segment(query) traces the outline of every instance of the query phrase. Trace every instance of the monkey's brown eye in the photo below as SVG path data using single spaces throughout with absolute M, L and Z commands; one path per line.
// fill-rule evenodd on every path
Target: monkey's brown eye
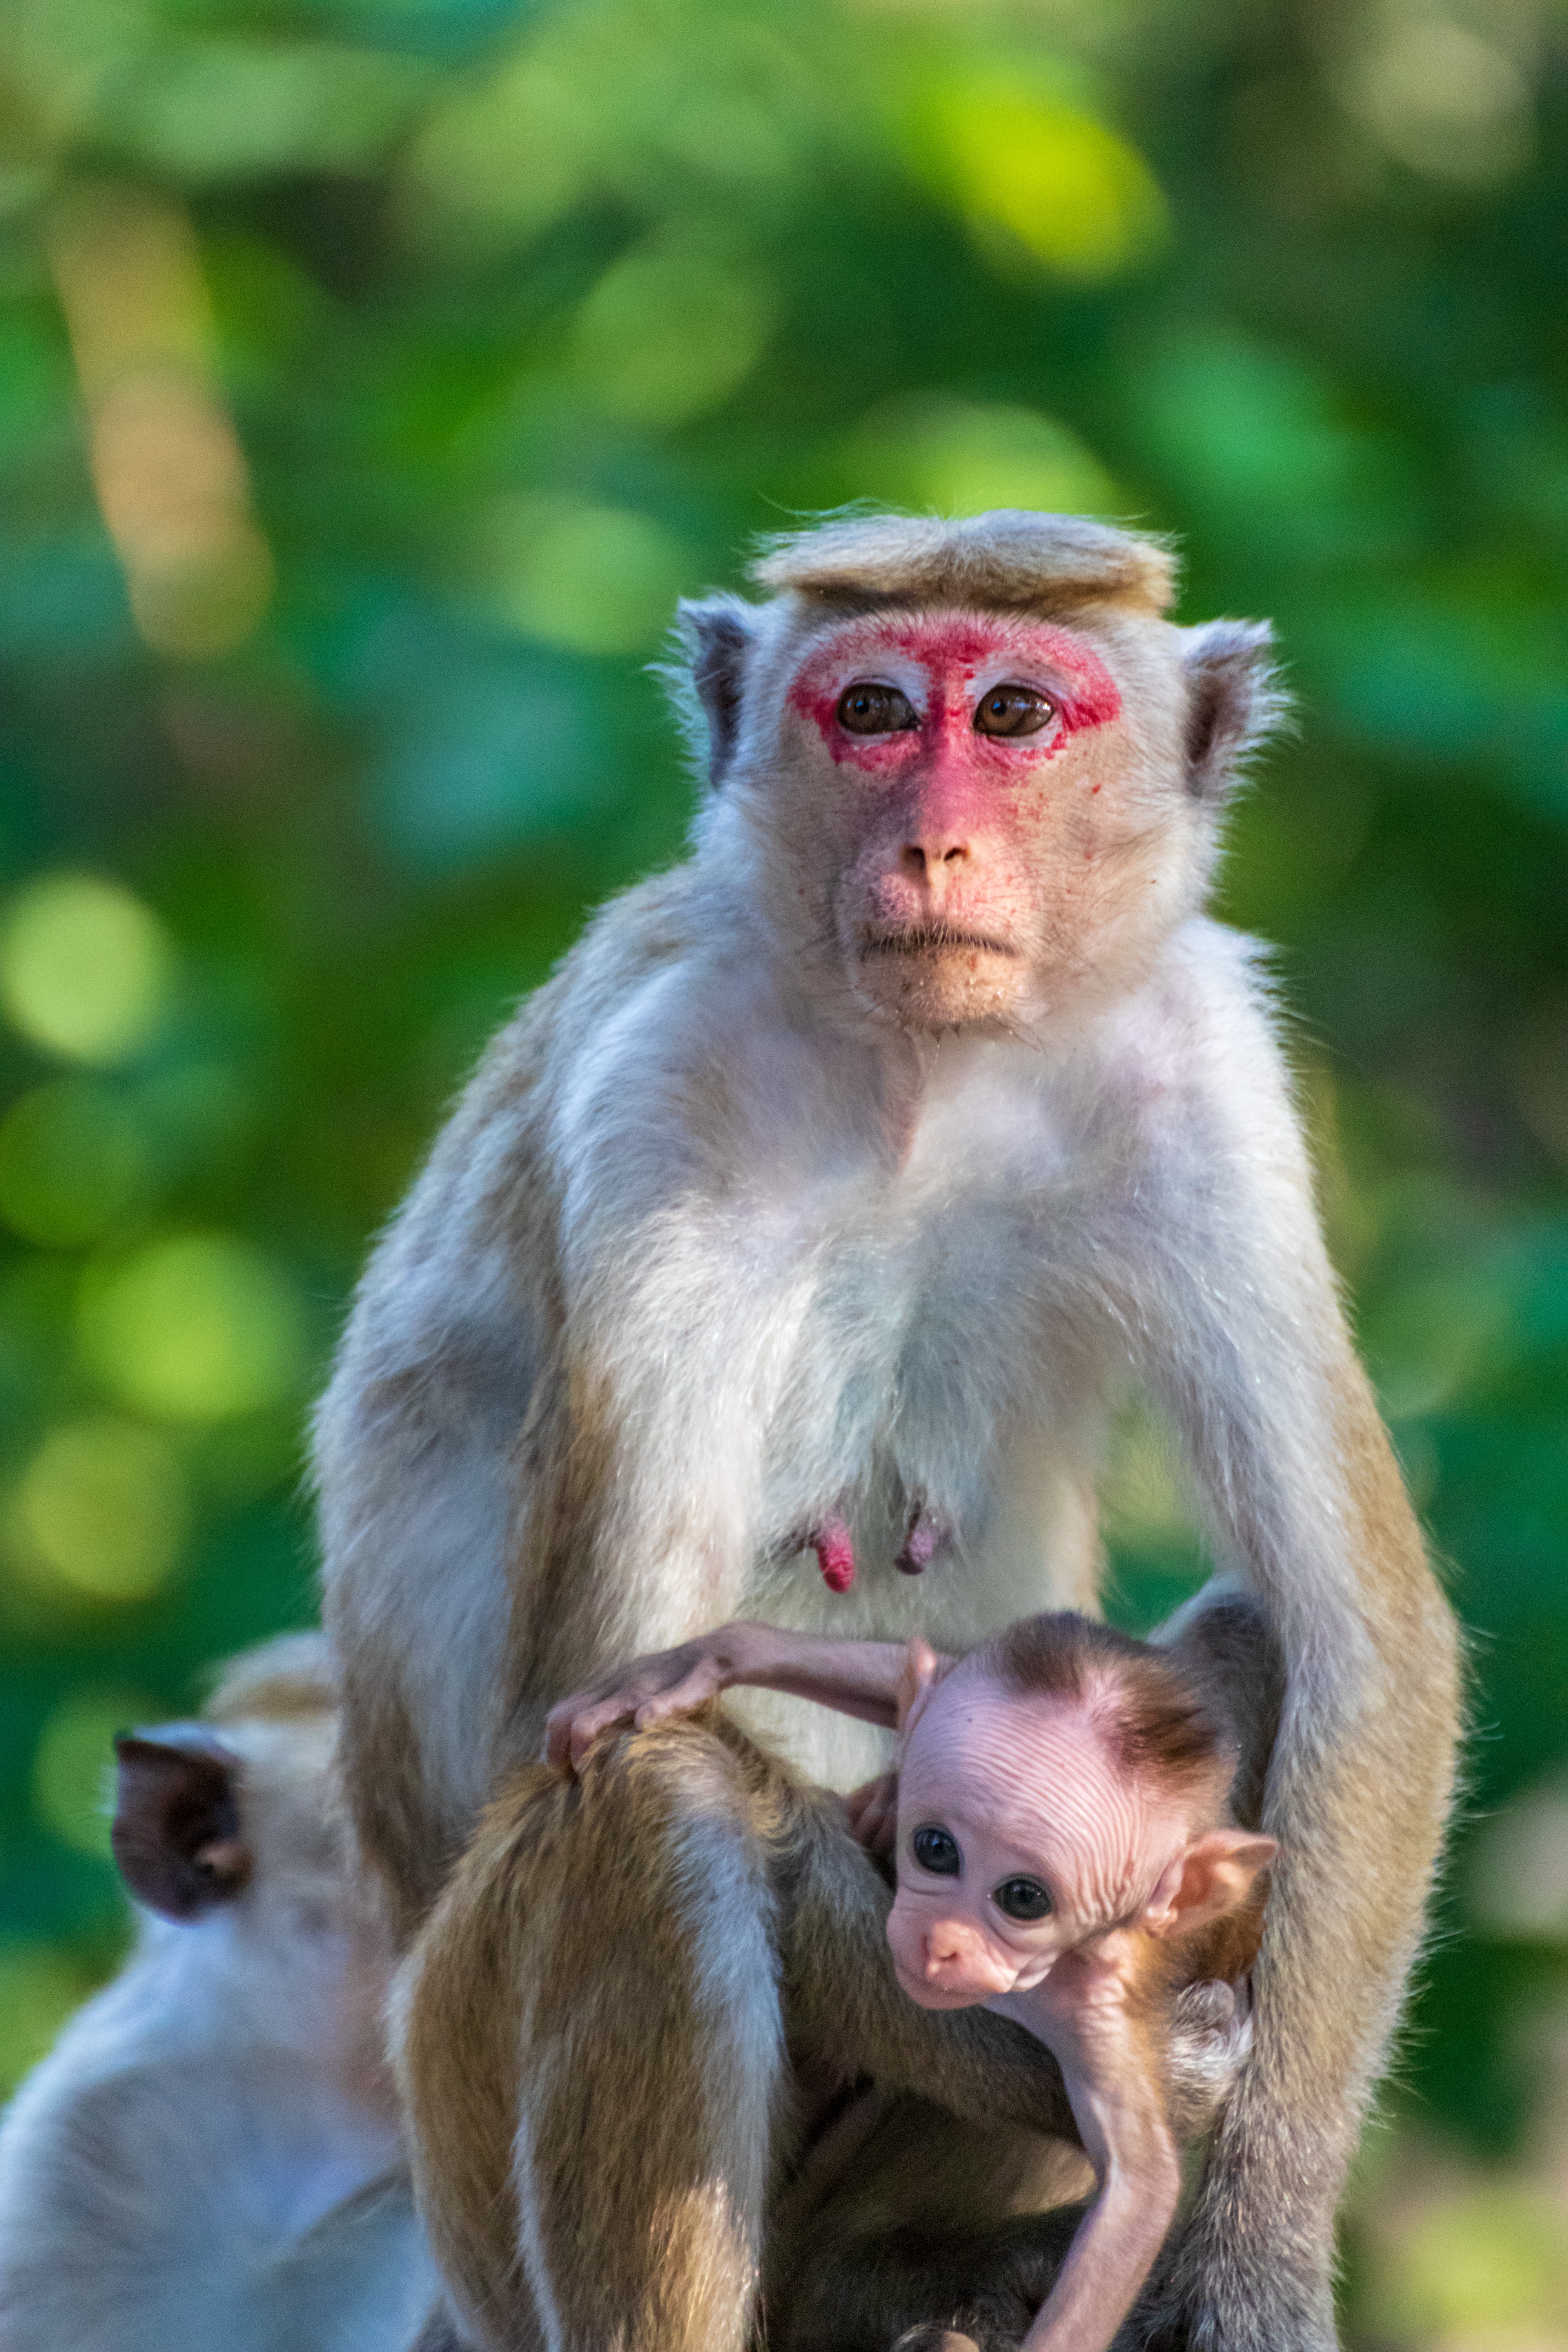
M 1003 1881 L 993 1890 L 992 1899 L 1004 1915 L 1017 1921 L 1036 1921 L 1049 1915 L 1054 1908 L 1053 1900 L 1047 1889 L 1037 1880 L 1023 1875 Z
M 994 736 L 1017 737 L 1039 732 L 1057 716 L 1057 707 L 1047 696 L 1035 689 L 1015 684 L 1003 684 L 987 692 L 977 707 L 973 721 L 974 730 Z
M 837 722 L 847 731 L 868 735 L 907 730 L 918 727 L 918 718 L 906 696 L 896 688 L 870 682 L 855 682 L 845 689 L 837 707 Z
M 962 1868 L 962 1855 L 956 1842 L 948 1831 L 933 1826 L 926 1826 L 915 1830 L 910 1840 L 910 1850 L 913 1859 L 921 1869 L 938 1875 L 959 1875 Z

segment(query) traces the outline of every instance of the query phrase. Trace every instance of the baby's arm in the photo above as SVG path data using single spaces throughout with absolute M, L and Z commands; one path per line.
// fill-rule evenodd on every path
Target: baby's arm
M 633 1661 L 553 1707 L 547 1721 L 543 1759 L 560 1771 L 575 1771 L 595 1736 L 611 1726 L 629 1720 L 640 1729 L 675 1715 L 692 1712 L 724 1690 L 741 1685 L 765 1688 L 798 1696 L 885 1727 L 895 1727 L 906 1653 L 901 1644 L 844 1641 L 795 1633 L 750 1621 L 737 1621 L 673 1649 Z
M 1029 2027 L 1058 2056 L 1084 2146 L 1100 2184 L 1050 2294 L 1025 2338 L 1024 2352 L 1107 2352 L 1149 2273 L 1176 2211 L 1181 2179 L 1177 2149 L 1168 2121 L 1159 2061 L 1138 2003 L 1131 2000 L 1126 1938 L 1115 1934 L 1095 1946 L 1065 1954 L 1041 1987 L 987 2003 Z

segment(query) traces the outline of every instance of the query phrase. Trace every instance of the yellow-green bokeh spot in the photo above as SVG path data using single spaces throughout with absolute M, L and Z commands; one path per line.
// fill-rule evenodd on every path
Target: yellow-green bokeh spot
M 32 1779 L 34 1809 L 40 1822 L 58 1840 L 79 1852 L 105 1857 L 109 1856 L 114 1758 L 112 1743 L 116 1732 L 158 1719 L 160 1709 L 134 1690 L 88 1690 L 71 1695 L 47 1719 L 35 1751 Z
M 173 945 L 156 914 L 118 883 L 89 875 L 64 873 L 43 877 L 16 897 L 0 926 L 0 999 L 12 1024 L 34 1043 L 65 1057 L 110 1066 L 134 1055 L 151 1041 L 168 1010 L 176 963 Z
M 1168 213 L 1163 194 L 1143 160 L 1128 142 L 1089 112 L 1030 92 L 999 75 L 941 75 L 922 92 L 911 120 L 919 161 L 977 227 L 1001 227 L 1050 270 L 1067 278 L 1092 282 L 1115 277 L 1157 249 L 1168 233 Z
M 958 516 L 1004 507 L 1079 513 L 1115 513 L 1125 504 L 1108 473 L 1080 440 L 1055 418 L 1020 405 L 966 404 L 942 395 L 919 395 L 885 404 L 864 419 L 845 454 L 853 494 L 900 507 Z
M 1426 2200 L 1381 2226 L 1364 2308 L 1366 2324 L 1376 2338 L 1402 2345 L 1545 2347 L 1560 2345 L 1568 2332 L 1568 2217 L 1551 2189 L 1507 2178 Z
M 79 1246 L 110 1232 L 143 1194 L 149 1172 L 149 1156 L 142 1123 L 122 1096 L 96 1079 L 70 1076 L 50 1081 L 22 1095 L 0 1122 L 0 1214 L 13 1230 L 31 1241 L 58 1247 Z
M 289 1280 L 261 1250 L 227 1235 L 194 1235 L 157 1243 L 111 1270 L 95 1272 L 84 1285 L 80 1308 L 80 1339 L 87 1361 L 109 1391 L 125 1403 L 161 1418 L 193 1423 L 216 1423 L 275 1403 L 297 1385 L 305 1368 L 305 1331 L 300 1302 Z
M 95 1978 L 79 1954 L 68 1946 L 36 1939 L 0 1942 L 0 2098 L 8 2095 L 47 2051 L 72 2013 L 94 1989 Z
M 635 653 L 655 646 L 668 625 L 676 598 L 686 583 L 689 558 L 683 542 L 656 520 L 635 510 L 549 499 L 498 501 L 488 520 L 482 560 L 495 608 L 510 625 L 533 639 L 574 651 L 597 655 Z
M 35 1583 L 54 1583 L 92 1599 L 125 1602 L 145 1600 L 163 1584 L 177 1563 L 190 1527 L 190 1498 L 183 1465 L 169 1440 L 159 1432 L 114 1416 L 102 1415 L 65 1423 L 49 1433 L 17 1482 L 7 1512 L 9 1546 L 18 1564 Z
M 762 355 L 774 321 L 773 291 L 751 266 L 744 270 L 701 250 L 656 247 L 633 250 L 603 273 L 579 310 L 575 329 L 576 363 L 606 410 L 631 422 L 657 426 L 673 425 L 712 406 L 739 386 Z

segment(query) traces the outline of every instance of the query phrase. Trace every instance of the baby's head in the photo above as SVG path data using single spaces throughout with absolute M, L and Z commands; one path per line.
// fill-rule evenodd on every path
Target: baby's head
M 911 1644 L 900 1759 L 897 1897 L 887 1930 L 901 1986 L 925 2007 L 959 2007 L 1040 1983 L 1060 1954 L 1116 1926 L 1180 1936 L 1242 1903 L 1275 1851 L 1273 1842 L 1228 1825 L 1227 1796 L 1237 1760 L 1233 1745 L 1197 1686 L 1164 1652 L 1084 1617 L 1059 1612 L 1021 1621 L 943 1673 L 925 1644 Z

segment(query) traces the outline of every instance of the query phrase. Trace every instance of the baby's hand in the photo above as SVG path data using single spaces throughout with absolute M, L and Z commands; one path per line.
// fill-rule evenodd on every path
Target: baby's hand
M 564 1777 L 576 1774 L 590 1746 L 601 1732 L 627 1720 L 640 1730 L 667 1718 L 696 1711 L 729 1685 L 726 1664 L 718 1649 L 718 1637 L 711 1635 L 627 1663 L 602 1680 L 558 1704 L 548 1716 L 542 1759 Z
M 1216 1979 L 1201 1980 L 1185 1988 L 1174 2002 L 1167 2056 L 1167 2072 L 1173 2123 L 1179 2137 L 1187 2141 L 1200 2139 L 1212 2130 L 1241 2075 L 1252 2047 L 1250 1988 L 1245 1979 L 1234 1984 Z
M 852 1835 L 867 1851 L 877 1855 L 891 1854 L 896 1843 L 898 1775 L 890 1771 L 863 1784 L 842 1799 Z

